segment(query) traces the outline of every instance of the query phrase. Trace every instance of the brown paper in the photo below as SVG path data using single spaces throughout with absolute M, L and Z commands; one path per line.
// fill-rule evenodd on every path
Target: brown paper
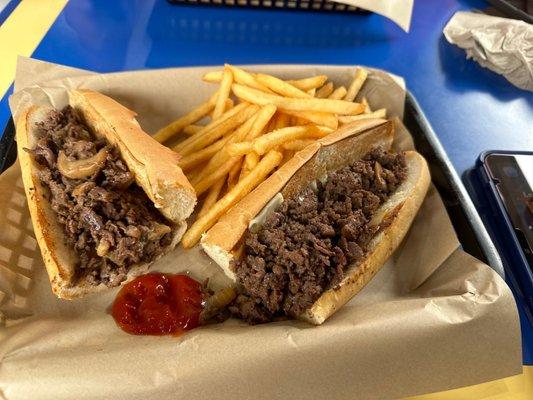
M 3 207 L 0 217 L 0 308 L 4 325 L 0 330 L 0 393 L 7 399 L 119 399 L 172 398 L 261 399 L 284 398 L 385 399 L 450 389 L 521 373 L 521 358 L 518 319 L 514 300 L 507 286 L 492 269 L 462 251 L 437 191 L 432 187 L 403 244 L 366 288 L 322 326 L 316 327 L 295 320 L 252 326 L 234 320 L 197 329 L 179 337 L 141 337 L 128 335 L 117 328 L 107 311 L 118 289 L 72 301 L 59 300 L 53 296 L 33 235 L 22 188 L 19 165 L 15 165 L 0 177 L 0 200 Z M 22 58 L 17 74 L 16 93 L 9 101 L 15 114 L 30 104 L 50 104 L 59 108 L 66 104 L 66 88 L 82 87 L 100 90 L 137 111 L 143 127 L 151 133 L 205 99 L 213 92 L 215 86 L 200 82 L 201 74 L 214 68 L 188 68 L 98 75 Z M 197 248 L 188 251 L 179 248 L 153 265 L 153 270 L 177 272 L 189 271 L 197 279 L 209 278 L 214 287 L 223 286 L 226 279 L 217 266 Z M 364 90 L 374 108 L 387 106 L 392 116 L 402 117 L 404 91 L 385 73 L 374 69 Z M 354 68 L 321 66 L 262 66 L 253 68 L 287 78 L 296 78 L 324 72 L 337 83 L 347 84 Z M 404 148 L 412 146 L 412 139 L 398 119 L 395 147 Z

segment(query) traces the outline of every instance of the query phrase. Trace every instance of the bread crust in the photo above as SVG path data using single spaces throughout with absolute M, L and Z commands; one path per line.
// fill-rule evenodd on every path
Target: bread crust
M 193 189 L 175 162 L 177 155 L 169 154 L 163 146 L 164 151 L 160 151 L 158 144 L 141 130 L 134 118 L 134 113 L 103 95 L 88 91 L 76 91 L 71 98 L 71 104 L 83 114 L 89 127 L 94 130 L 96 134 L 103 135 L 111 142 L 116 144 L 122 156 L 139 184 L 146 192 L 150 189 L 153 197 L 160 202 L 160 210 L 172 223 L 172 242 L 164 249 L 163 254 L 173 249 L 183 235 L 186 229 L 185 220 L 192 212 L 196 199 Z M 31 149 L 35 146 L 36 123 L 44 120 L 52 109 L 48 107 L 33 106 L 22 112 L 17 120 L 16 131 L 18 154 L 26 196 L 34 230 L 53 291 L 59 297 L 65 299 L 74 299 L 90 293 L 99 292 L 109 288 L 105 284 L 93 285 L 83 278 L 74 283 L 76 267 L 78 260 L 76 252 L 66 245 L 65 235 L 49 202 L 46 198 L 47 188 L 42 185 L 37 175 L 39 166 L 25 149 Z M 163 213 L 165 199 L 159 198 L 158 189 L 163 174 L 165 185 L 175 191 L 181 188 L 180 196 L 187 196 L 186 206 L 170 218 Z M 146 263 L 132 266 L 124 283 L 145 272 L 152 263 Z M 144 167 L 153 159 L 158 159 L 157 166 L 164 166 L 162 174 L 150 172 L 152 167 Z M 170 174 L 177 167 L 179 172 L 173 182 L 170 181 Z M 137 150 L 142 141 L 143 151 Z M 134 144 L 130 143 L 130 133 Z M 136 163 L 132 160 L 143 160 Z M 178 214 L 184 218 L 178 219 Z
M 367 120 L 365 124 L 354 124 L 346 127 L 297 153 L 293 159 L 287 163 L 235 206 L 204 235 L 201 242 L 203 248 L 224 270 L 228 276 L 236 282 L 236 278 L 233 268 L 233 262 L 237 257 L 239 245 L 249 223 L 277 193 L 281 192 L 284 198 L 289 198 L 295 195 L 312 181 L 359 159 L 376 147 L 391 148 L 393 137 L 393 123 L 380 120 Z M 380 269 L 404 238 L 424 198 L 430 183 L 429 171 L 425 159 L 415 151 L 405 152 L 408 171 L 408 177 L 393 194 L 377 211 L 374 217 L 374 223 L 388 218 L 390 224 L 376 235 L 368 245 L 368 255 L 359 263 L 348 268 L 342 281 L 333 288 L 326 290 L 314 304 L 298 318 L 316 325 L 321 324 L 358 293 Z

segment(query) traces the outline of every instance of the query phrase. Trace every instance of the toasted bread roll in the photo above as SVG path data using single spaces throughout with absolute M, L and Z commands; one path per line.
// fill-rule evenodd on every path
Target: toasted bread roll
M 390 149 L 393 139 L 393 123 L 380 120 L 365 120 L 345 126 L 334 133 L 298 152 L 294 157 L 235 206 L 202 237 L 201 244 L 206 253 L 221 266 L 227 275 L 236 282 L 235 263 L 242 255 L 242 240 L 249 227 L 250 223 L 279 192 L 286 199 L 292 198 L 313 181 L 323 179 L 327 175 L 359 160 L 376 148 Z M 425 159 L 413 150 L 405 153 L 407 177 L 387 200 L 382 204 L 374 214 L 372 223 L 378 225 L 386 219 L 387 224 L 375 234 L 366 247 L 365 259 L 346 268 L 341 282 L 325 291 L 299 318 L 314 324 L 321 324 L 360 291 L 379 270 L 386 260 L 395 250 L 407 232 L 425 196 L 430 180 L 429 173 Z
M 68 243 L 65 232 L 65 227 L 58 220 L 58 216 L 52 207 L 50 189 L 41 179 L 39 175 L 44 166 L 37 162 L 31 152 L 36 146 L 39 139 L 39 124 L 45 122 L 53 110 L 47 107 L 31 107 L 21 114 L 16 123 L 18 154 L 29 208 L 35 232 L 54 293 L 60 298 L 69 299 L 100 291 L 128 280 L 146 271 L 153 261 L 172 249 L 181 238 L 186 228 L 185 220 L 191 214 L 196 203 L 196 197 L 193 189 L 177 164 L 178 155 L 160 144 L 144 133 L 135 118 L 135 114 L 112 99 L 99 93 L 87 90 L 77 90 L 70 93 L 70 104 L 83 119 L 85 124 L 97 139 L 105 138 L 107 144 L 106 148 L 116 148 L 122 160 L 137 184 L 147 196 L 146 203 L 151 203 L 162 216 L 160 221 L 167 221 L 161 224 L 164 233 L 168 235 L 162 247 L 162 251 L 148 262 L 139 262 L 128 265 L 126 273 L 121 276 L 119 282 L 97 282 L 79 271 L 80 258 L 78 252 Z M 107 252 L 109 246 L 101 243 L 95 251 L 103 254 Z M 134 231 L 131 235 L 140 235 Z

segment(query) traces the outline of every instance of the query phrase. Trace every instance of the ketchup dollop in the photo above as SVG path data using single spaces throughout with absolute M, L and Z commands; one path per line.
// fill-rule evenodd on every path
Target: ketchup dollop
M 112 308 L 112 316 L 121 329 L 131 334 L 142 335 L 157 335 L 178 334 L 198 326 L 203 300 L 202 284 L 185 275 L 151 273 L 136 278 L 125 285 L 118 294 Z

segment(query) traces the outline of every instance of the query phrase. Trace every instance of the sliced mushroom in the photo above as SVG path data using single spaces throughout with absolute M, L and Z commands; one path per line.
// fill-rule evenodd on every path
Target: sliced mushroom
M 63 151 L 59 152 L 57 164 L 59 172 L 64 176 L 70 179 L 81 179 L 92 175 L 100 170 L 104 166 L 107 154 L 107 148 L 103 148 L 93 156 L 85 159 L 76 160 L 72 161 L 67 158 Z
M 376 160 L 374 167 L 375 176 L 376 180 L 376 184 L 380 190 L 386 190 L 387 186 L 386 182 L 382 176 L 382 172 L 383 172 L 381 165 Z

